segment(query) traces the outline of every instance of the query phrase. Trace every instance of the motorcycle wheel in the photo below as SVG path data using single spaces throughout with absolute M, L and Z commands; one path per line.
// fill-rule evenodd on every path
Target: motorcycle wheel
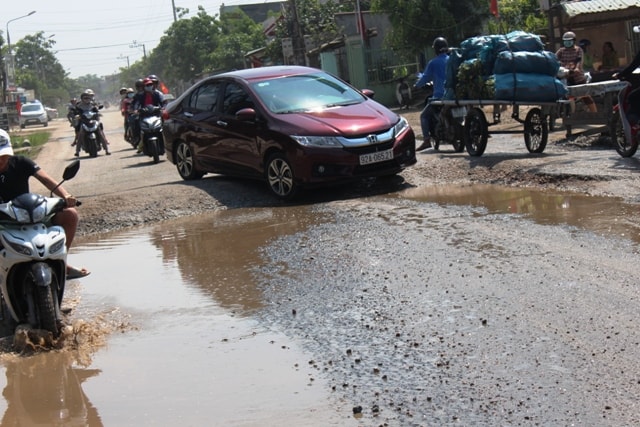
M 155 164 L 159 163 L 159 151 L 157 146 L 157 142 L 151 142 L 149 145 L 150 156 L 151 155 L 153 159 L 153 163 Z
M 86 139 L 86 145 L 88 149 L 89 156 L 93 158 L 97 157 L 97 140 Z
M 527 113 L 524 124 L 524 138 L 526 147 L 530 153 L 542 153 L 546 147 L 548 139 L 548 122 L 545 117 L 543 117 L 542 112 L 540 108 L 533 108 Z
M 36 307 L 39 325 L 34 325 L 39 329 L 43 329 L 51 332 L 55 338 L 57 337 L 59 332 L 57 319 L 56 317 L 55 300 L 58 300 L 53 295 L 53 290 L 47 287 L 35 286 L 36 290 Z
M 638 148 L 638 140 L 632 141 L 627 141 L 619 111 L 615 111 L 611 118 L 609 126 L 612 142 L 616 150 L 621 157 L 632 157 L 636 152 Z
M 488 125 L 483 111 L 478 108 L 471 108 L 468 113 L 465 120 L 464 133 L 465 144 L 467 151 L 470 156 L 482 156 L 486 148 L 488 137 Z

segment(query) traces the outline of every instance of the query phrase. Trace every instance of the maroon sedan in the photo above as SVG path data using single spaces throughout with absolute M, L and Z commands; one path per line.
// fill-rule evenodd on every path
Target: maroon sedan
M 184 180 L 199 179 L 207 172 L 265 180 L 271 191 L 279 198 L 290 199 L 302 188 L 331 185 L 366 177 L 395 175 L 415 162 L 415 136 L 407 121 L 369 97 L 372 93 L 358 91 L 343 81 L 321 70 L 296 66 L 276 66 L 234 71 L 209 77 L 197 83 L 168 105 L 164 114 L 163 137 L 168 159 L 175 164 L 180 175 Z

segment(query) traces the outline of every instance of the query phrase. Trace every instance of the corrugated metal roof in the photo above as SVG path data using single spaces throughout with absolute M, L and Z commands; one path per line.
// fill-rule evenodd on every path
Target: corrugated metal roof
M 572 17 L 579 15 L 602 12 L 606 12 L 622 10 L 634 7 L 640 7 L 640 0 L 585 0 L 583 1 L 574 1 L 563 3 L 562 6 L 567 16 Z

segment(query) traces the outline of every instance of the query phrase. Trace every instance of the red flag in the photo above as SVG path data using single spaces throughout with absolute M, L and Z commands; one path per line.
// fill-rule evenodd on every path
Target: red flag
M 490 0 L 490 12 L 497 18 L 499 18 L 498 4 L 497 0 Z
M 16 99 L 16 110 L 19 117 L 21 114 L 21 102 L 20 97 L 19 95 Z
M 159 82 L 159 85 L 158 85 L 160 89 L 163 94 L 168 94 L 169 92 L 169 90 L 163 82 Z

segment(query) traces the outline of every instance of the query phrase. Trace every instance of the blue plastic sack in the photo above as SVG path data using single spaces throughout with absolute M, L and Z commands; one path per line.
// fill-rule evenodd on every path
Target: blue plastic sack
M 512 52 L 508 51 L 498 53 L 494 66 L 494 74 L 514 73 L 530 73 L 543 74 L 551 76 L 556 76 L 559 70 L 560 64 L 554 52 L 544 51 L 533 52 L 525 51 Z
M 503 74 L 495 74 L 495 100 L 527 102 L 554 102 L 565 97 L 568 91 L 562 82 L 555 77 L 543 74 L 521 73 L 507 73 Z

